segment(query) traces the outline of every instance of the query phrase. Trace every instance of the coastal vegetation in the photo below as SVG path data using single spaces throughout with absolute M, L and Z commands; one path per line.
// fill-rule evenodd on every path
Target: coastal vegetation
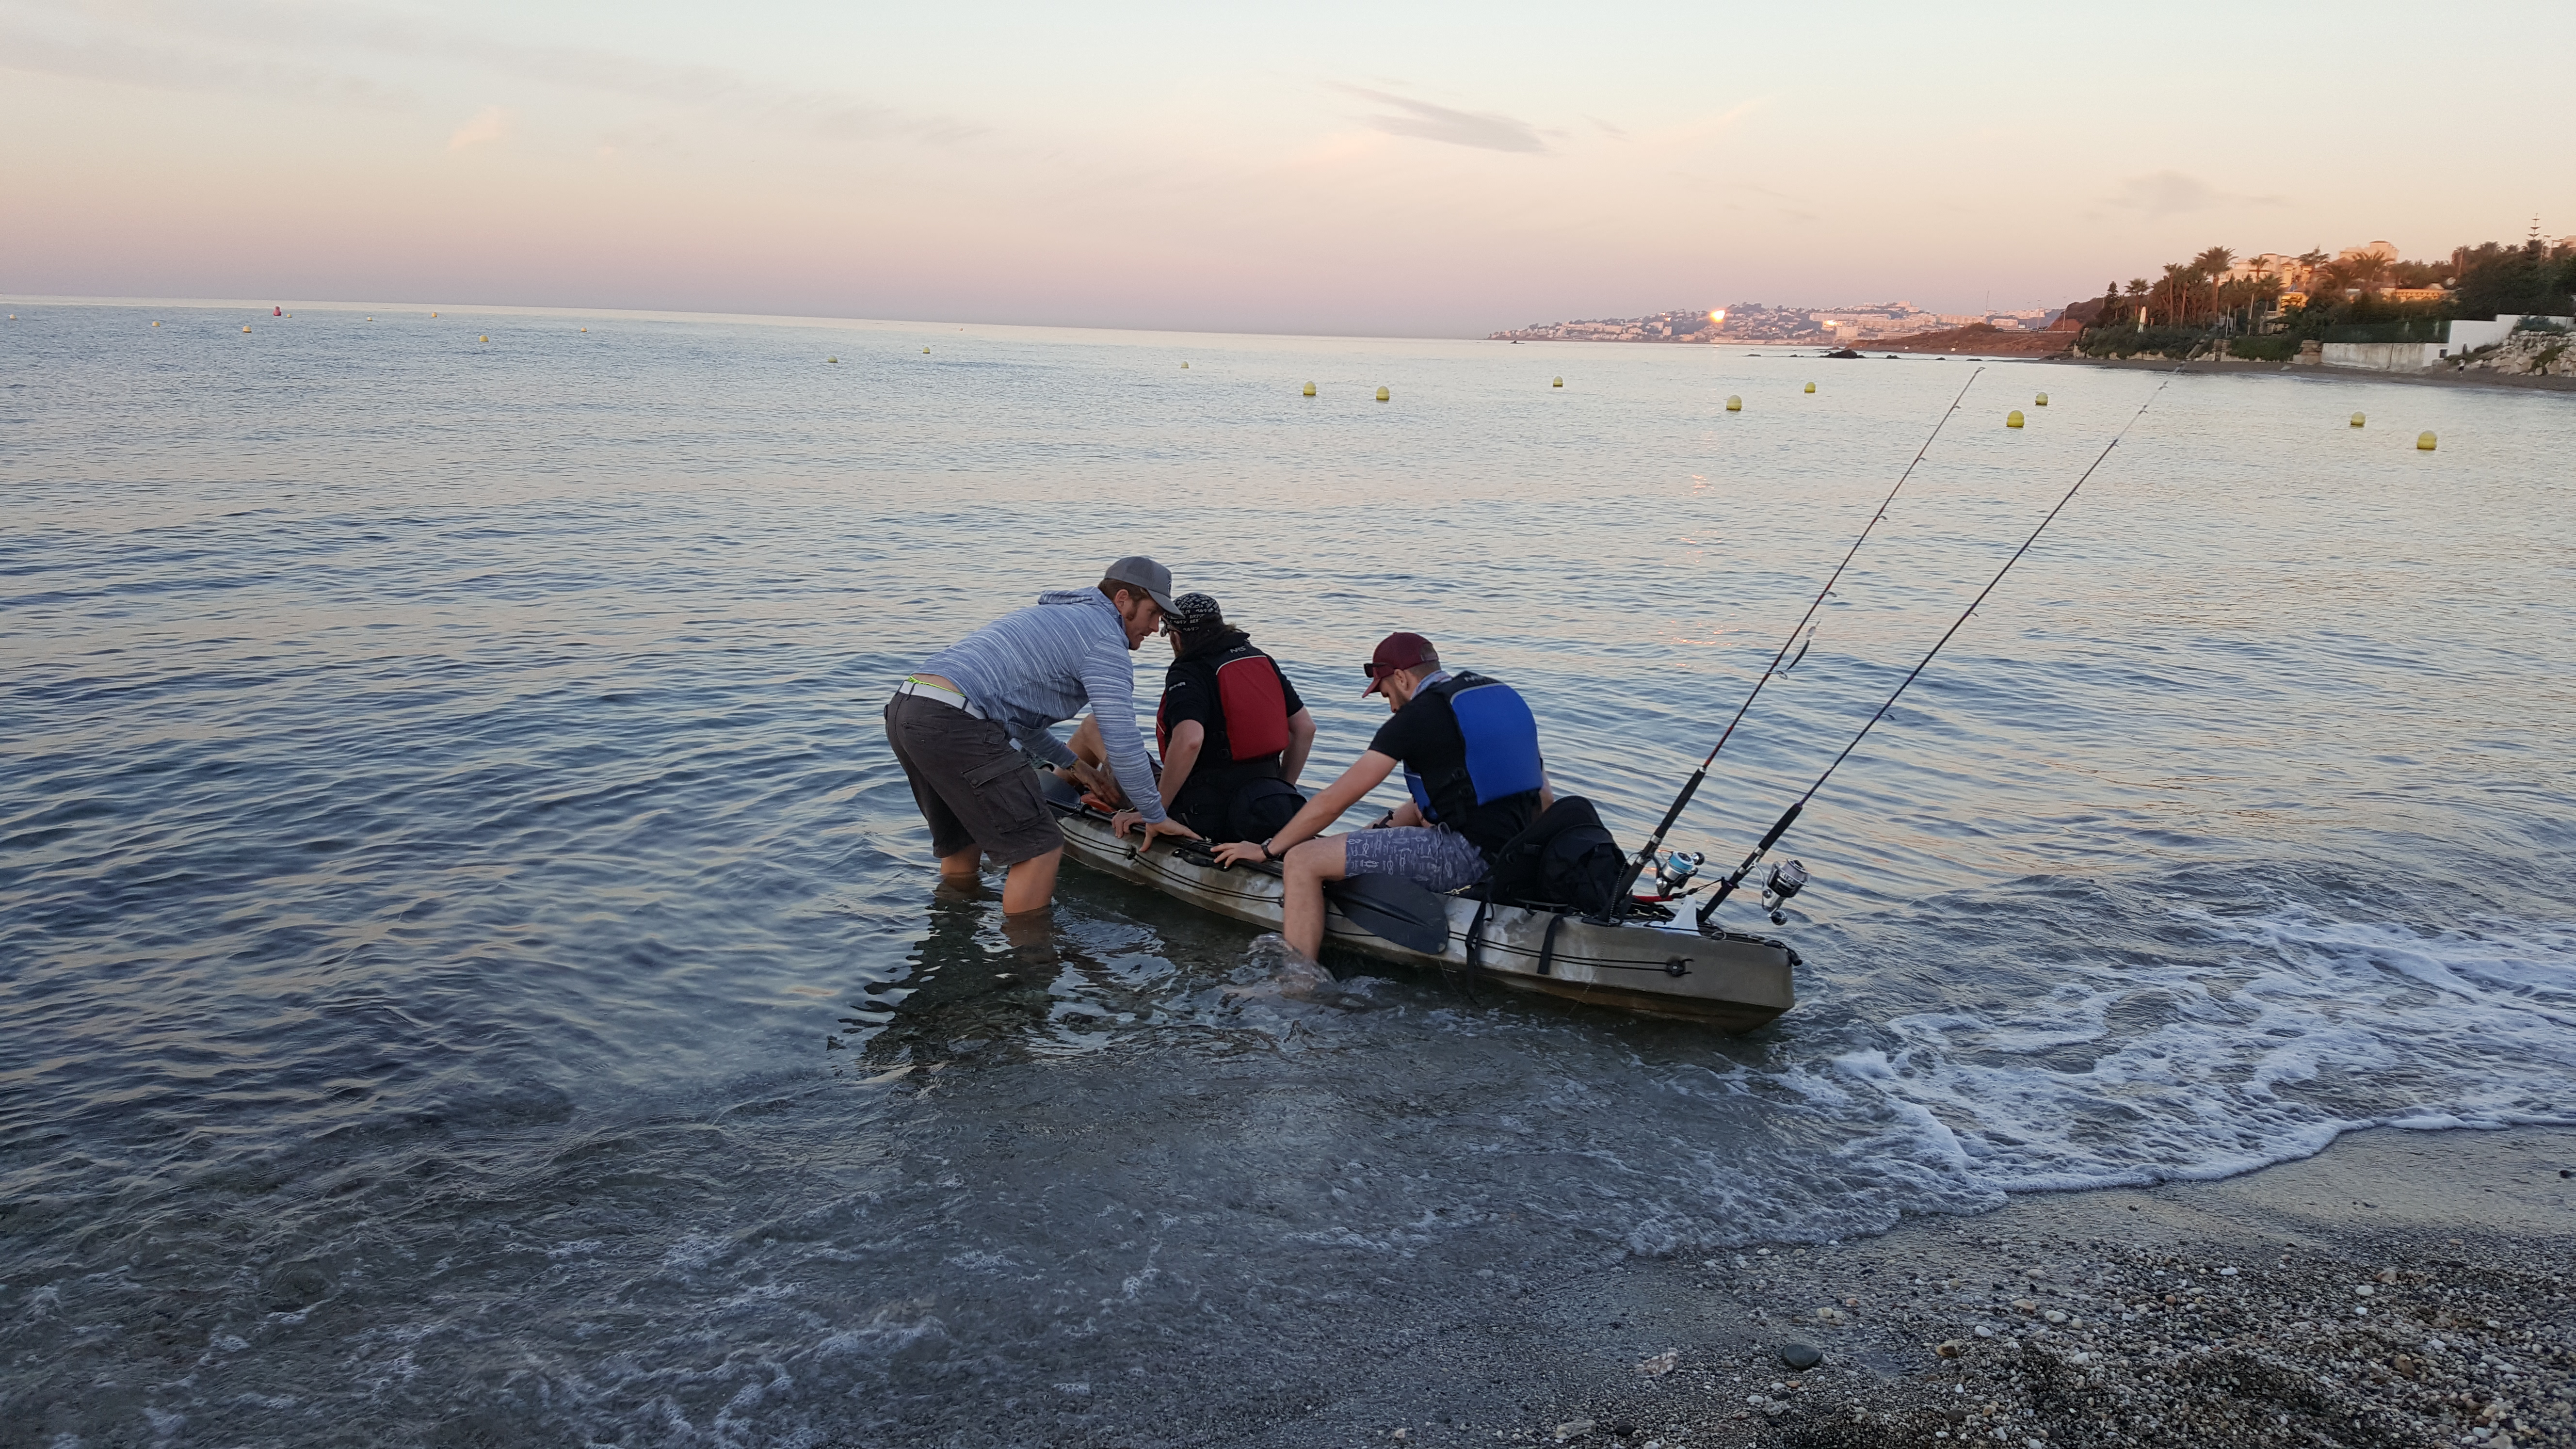
M 2317 249 L 2295 257 L 2269 256 L 2240 263 L 2232 249 L 2215 245 L 2184 261 L 2168 263 L 2158 277 L 2108 283 L 2100 298 L 2074 304 L 2067 311 L 2085 322 L 2077 349 L 2090 356 L 2183 355 L 2220 348 L 2241 359 L 2288 360 L 2308 341 L 2385 342 L 2441 340 L 2448 321 L 2514 315 L 2567 315 L 2576 308 L 2576 247 L 2533 238 L 2519 244 L 2489 243 L 2455 249 L 2447 260 L 2400 260 L 2391 248 L 2353 248 L 2334 256 Z

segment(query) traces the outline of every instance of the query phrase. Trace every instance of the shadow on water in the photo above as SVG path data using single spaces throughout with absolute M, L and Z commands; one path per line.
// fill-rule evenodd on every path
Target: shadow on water
M 1000 913 L 998 891 L 943 882 L 934 888 L 925 913 L 929 930 L 906 956 L 907 970 L 898 980 L 871 987 L 847 1025 L 866 1036 L 859 1058 L 874 1072 L 906 1068 L 938 1070 L 960 1061 L 987 1062 L 1025 1059 L 1048 1030 L 1058 972 L 1082 969 L 1052 911 L 1013 918 Z

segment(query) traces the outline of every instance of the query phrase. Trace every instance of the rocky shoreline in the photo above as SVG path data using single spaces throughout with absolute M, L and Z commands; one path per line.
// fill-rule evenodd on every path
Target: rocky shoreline
M 1921 1219 L 1864 1243 L 1771 1246 L 1602 1271 L 1564 1307 L 1616 1334 L 1576 1334 L 1545 1359 L 1516 1412 L 1434 1411 L 1409 1424 L 1347 1425 L 1358 1438 L 1413 1444 L 1578 1444 L 1638 1449 L 1722 1446 L 2073 1449 L 2083 1446 L 2299 1446 L 2576 1445 L 2576 1132 L 2525 1128 L 2509 1132 L 2371 1132 L 2341 1141 L 2316 1158 L 2223 1182 L 2022 1197 L 1982 1219 Z M 1347 1442 L 1308 1422 L 1266 1438 L 1275 1443 Z
M 2576 392 L 2576 377 L 2503 373 L 2490 370 L 2441 370 L 2413 373 L 2232 359 L 2192 361 L 2178 364 L 2170 360 L 2142 358 L 2113 359 L 2078 356 L 2039 358 L 2049 363 L 2161 372 L 2179 369 L 2189 374 L 2285 373 L 2314 378 L 2501 390 Z

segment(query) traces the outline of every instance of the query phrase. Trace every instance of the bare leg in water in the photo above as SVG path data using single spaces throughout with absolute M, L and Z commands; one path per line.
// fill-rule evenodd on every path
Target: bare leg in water
M 1042 911 L 1051 903 L 1062 855 L 1062 847 L 1013 864 L 1009 868 L 1002 897 L 1006 917 Z M 979 881 L 982 851 L 974 847 L 940 859 L 942 879 L 954 886 L 971 887 Z
M 1291 848 L 1282 860 L 1284 885 L 1282 934 L 1290 947 L 1310 961 L 1319 959 L 1326 912 L 1323 890 L 1325 882 L 1345 879 L 1347 872 L 1344 837 L 1338 835 L 1311 839 Z

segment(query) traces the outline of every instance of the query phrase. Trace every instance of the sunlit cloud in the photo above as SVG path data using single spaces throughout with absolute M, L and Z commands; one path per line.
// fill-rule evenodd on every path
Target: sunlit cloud
M 448 148 L 451 152 L 463 151 L 476 146 L 497 142 L 505 138 L 511 129 L 513 117 L 505 108 L 495 106 L 486 108 L 454 132 L 449 139 Z
M 1361 87 L 1342 85 L 1339 90 L 1394 108 L 1399 114 L 1380 114 L 1361 117 L 1361 123 L 1381 132 L 1470 148 L 1512 153 L 1544 153 L 1548 148 L 1537 130 L 1531 124 L 1500 113 L 1471 113 Z

